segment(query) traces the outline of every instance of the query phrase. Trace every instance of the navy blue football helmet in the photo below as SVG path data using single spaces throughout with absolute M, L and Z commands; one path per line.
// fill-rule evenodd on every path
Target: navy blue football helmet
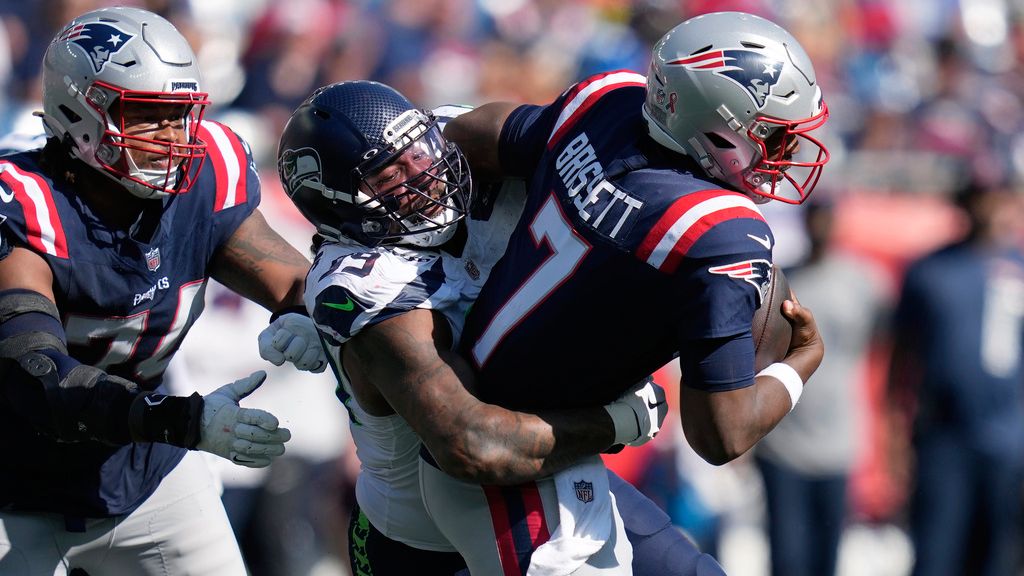
M 415 108 L 411 102 L 391 87 L 373 81 L 347 81 L 321 87 L 294 111 L 283 132 L 278 149 L 279 175 L 287 195 L 323 237 L 334 240 L 344 236 L 370 246 L 388 243 L 430 247 L 446 242 L 469 210 L 471 179 L 466 159 L 455 144 L 445 141 L 432 113 Z

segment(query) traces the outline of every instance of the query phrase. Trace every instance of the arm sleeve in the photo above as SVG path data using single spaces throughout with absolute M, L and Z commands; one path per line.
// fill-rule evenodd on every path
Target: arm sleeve
M 684 385 L 708 392 L 730 391 L 753 385 L 755 376 L 754 369 L 754 348 L 752 336 L 749 331 L 729 337 L 697 340 L 688 342 L 680 351 L 680 362 L 682 381 Z

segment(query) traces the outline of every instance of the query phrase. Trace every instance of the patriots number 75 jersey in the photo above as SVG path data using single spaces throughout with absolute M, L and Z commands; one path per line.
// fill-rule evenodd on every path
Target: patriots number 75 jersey
M 750 321 L 770 278 L 772 233 L 752 199 L 706 178 L 689 158 L 666 151 L 648 137 L 641 113 L 646 85 L 644 76 L 626 71 L 599 75 L 575 85 L 549 106 L 523 106 L 512 112 L 503 129 L 499 149 L 504 170 L 528 178 L 528 202 L 503 259 L 497 264 L 468 318 L 462 348 L 479 370 L 482 399 L 517 409 L 603 404 L 615 398 L 630 385 L 672 360 L 690 342 L 750 333 Z M 690 384 L 710 390 L 729 389 L 753 383 L 752 344 L 749 366 L 713 381 Z

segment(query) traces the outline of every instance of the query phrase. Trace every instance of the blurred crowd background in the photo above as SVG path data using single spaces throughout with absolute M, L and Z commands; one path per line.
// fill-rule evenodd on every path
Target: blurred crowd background
M 674 415 L 654 443 L 607 458 L 609 465 L 665 506 L 676 522 L 736 576 L 768 576 L 784 552 L 768 544 L 767 529 L 791 529 L 808 550 L 829 550 L 828 534 L 836 534 L 836 575 L 902 576 L 911 572 L 916 553 L 907 513 L 918 482 L 911 443 L 914 399 L 893 403 L 888 374 L 903 276 L 912 261 L 968 233 L 971 222 L 959 201 L 967 189 L 993 192 L 1006 219 L 1000 233 L 1010 246 L 1024 247 L 1019 195 L 1024 179 L 1024 0 L 218 0 L 117 2 L 142 6 L 170 18 L 195 46 L 213 103 L 207 116 L 227 123 L 248 140 L 262 170 L 263 212 L 299 249 L 308 249 L 310 229 L 282 194 L 275 170 L 276 138 L 289 114 L 316 86 L 347 79 L 374 79 L 394 86 L 424 107 L 503 100 L 543 103 L 591 72 L 627 68 L 646 73 L 652 42 L 684 18 L 709 11 L 740 10 L 766 16 L 790 30 L 810 53 L 832 115 L 824 138 L 833 158 L 808 207 L 768 206 L 764 209 L 777 235 L 776 261 L 791 272 L 794 287 L 818 315 L 828 348 L 826 364 L 810 381 L 798 409 L 751 454 L 717 469 L 704 463 L 687 448 Z M 357 463 L 349 447 L 345 409 L 333 397 L 333 377 L 270 368 L 269 384 L 253 395 L 250 405 L 271 405 L 294 434 L 288 454 L 266 472 L 223 466 L 225 500 L 254 575 L 347 575 L 343 536 Z M 0 0 L 0 131 L 7 145 L 23 145 L 39 133 L 40 61 L 59 25 L 90 9 L 114 3 L 82 0 Z M 269 314 L 215 285 L 208 294 L 207 308 L 172 367 L 173 382 L 183 390 L 207 390 L 267 364 L 258 358 L 256 338 Z M 1015 384 L 999 401 L 1012 423 L 993 444 L 997 457 L 1019 472 L 1024 385 L 1019 376 L 1024 280 L 1015 277 L 1001 321 L 1010 341 L 1001 340 L 1001 365 Z M 1020 520 L 1011 516 L 1009 576 L 1024 575 Z M 785 500 L 787 477 L 823 494 L 816 508 Z M 970 464 L 953 458 L 933 473 L 945 477 Z M 678 372 L 670 364 L 657 375 L 664 386 L 674 388 Z M 992 523 L 967 519 L 969 533 L 951 536 L 964 541 Z M 1021 511 L 1019 479 L 1015 497 L 997 504 L 1002 510 Z M 955 497 L 973 498 L 973 490 L 959 489 Z M 828 576 L 828 567 L 804 572 Z

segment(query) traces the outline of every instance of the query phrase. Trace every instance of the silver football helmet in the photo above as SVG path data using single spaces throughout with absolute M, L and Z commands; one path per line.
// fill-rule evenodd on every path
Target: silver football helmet
M 53 39 L 46 52 L 43 64 L 43 120 L 48 136 L 61 139 L 72 155 L 119 183 L 134 195 L 144 198 L 155 198 L 188 191 L 198 171 L 191 168 L 205 157 L 205 146 L 196 136 L 203 113 L 209 102 L 206 93 L 200 92 L 201 79 L 196 57 L 187 41 L 169 21 L 148 11 L 127 7 L 113 7 L 91 11 L 73 20 Z M 162 129 L 168 122 L 174 130 Z
M 774 199 L 793 204 L 801 204 L 814 187 L 830 154 L 813 132 L 827 122 L 828 112 L 809 57 L 791 34 L 768 20 L 740 12 L 720 12 L 697 16 L 678 25 L 659 39 L 653 50 L 643 113 L 653 139 L 670 149 L 693 157 L 707 174 L 761 201 Z

